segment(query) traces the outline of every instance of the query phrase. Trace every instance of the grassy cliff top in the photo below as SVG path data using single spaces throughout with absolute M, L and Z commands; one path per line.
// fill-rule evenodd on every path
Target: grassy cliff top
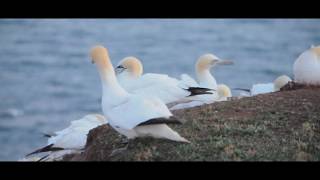
M 112 150 L 125 146 L 121 143 L 123 137 L 119 136 L 114 130 L 107 125 L 100 126 L 90 131 L 85 151 L 81 154 L 68 156 L 63 159 L 80 161 L 84 160 L 99 161 L 105 160 L 112 161 L 219 161 L 238 160 L 263 161 L 320 160 L 320 87 L 306 87 L 289 84 L 279 92 L 271 93 L 211 104 L 188 109 L 173 111 L 176 116 L 187 120 L 187 122 L 181 125 L 169 125 L 175 130 L 193 143 L 186 144 L 151 138 L 138 138 L 130 142 L 130 146 L 126 151 L 110 157 Z

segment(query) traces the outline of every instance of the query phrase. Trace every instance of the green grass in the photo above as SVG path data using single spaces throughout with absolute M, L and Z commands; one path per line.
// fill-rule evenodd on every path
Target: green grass
M 106 125 L 96 128 L 90 132 L 87 146 L 84 153 L 73 157 L 72 160 L 148 161 L 258 161 L 292 161 L 299 160 L 316 161 L 320 160 L 320 89 L 300 89 L 300 90 L 272 93 L 225 102 L 221 102 L 194 108 L 183 110 L 179 110 L 172 112 L 177 116 L 188 120 L 182 125 L 170 126 L 191 142 L 191 144 L 185 144 L 158 139 L 148 138 L 139 138 L 131 141 L 128 150 L 113 157 L 109 157 L 110 152 L 115 149 L 124 146 L 120 143 L 121 139 L 115 131 Z

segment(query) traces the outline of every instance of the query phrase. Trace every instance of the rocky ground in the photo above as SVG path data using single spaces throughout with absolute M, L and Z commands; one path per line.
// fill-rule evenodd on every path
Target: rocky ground
M 65 156 L 63 160 L 74 161 L 227 161 L 231 160 L 240 161 L 244 160 L 249 161 L 293 161 L 297 160 L 320 161 L 320 87 L 305 86 L 292 83 L 288 83 L 280 92 L 271 93 L 238 99 L 182 110 L 172 111 L 175 115 L 186 120 L 186 123 L 179 125 L 170 125 L 173 129 L 177 131 L 184 137 L 191 141 L 191 144 L 178 143 L 165 140 L 146 138 L 139 138 L 132 141 L 126 151 L 110 156 L 110 153 L 115 149 L 124 147 L 123 138 L 111 128 L 107 125 L 100 126 L 90 131 L 87 144 L 85 150 L 82 154 Z

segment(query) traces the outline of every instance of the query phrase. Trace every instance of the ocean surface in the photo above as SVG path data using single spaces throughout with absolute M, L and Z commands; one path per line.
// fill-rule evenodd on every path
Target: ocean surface
M 42 136 L 41 132 L 53 132 L 67 127 L 72 120 L 78 119 L 89 113 L 102 113 L 100 105 L 101 91 L 100 80 L 95 66 L 90 63 L 89 52 L 91 47 L 97 44 L 102 44 L 109 48 L 110 55 L 114 65 L 123 58 L 127 56 L 135 56 L 142 60 L 145 72 L 164 73 L 177 78 L 182 73 L 187 73 L 194 77 L 194 64 L 198 57 L 205 53 L 212 53 L 223 59 L 228 59 L 234 61 L 234 66 L 218 66 L 211 70 L 218 82 L 234 87 L 250 88 L 252 84 L 272 82 L 279 75 L 286 74 L 292 77 L 292 65 L 299 54 L 311 46 L 320 44 L 320 20 L 297 19 L 97 19 L 37 19 L 1 19 L 0 24 L 0 160 L 14 161 L 22 157 L 27 153 L 46 144 L 47 139 Z M 236 95 L 240 92 L 232 92 Z

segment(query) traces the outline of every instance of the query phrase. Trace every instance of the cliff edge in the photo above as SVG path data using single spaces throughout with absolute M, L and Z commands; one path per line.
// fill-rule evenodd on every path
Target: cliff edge
M 120 153 L 110 156 L 111 152 L 115 149 L 124 147 L 123 139 L 120 135 L 107 125 L 100 126 L 90 131 L 85 149 L 83 153 L 64 157 L 64 160 L 71 161 L 219 161 L 238 160 L 261 161 L 285 161 L 306 160 L 316 161 L 320 160 L 320 87 L 299 85 L 294 83 L 289 83 L 278 92 L 265 94 L 206 105 L 201 106 L 188 109 L 172 111 L 175 115 L 186 120 L 186 123 L 179 125 L 169 125 L 184 137 L 192 142 L 191 144 L 186 144 L 151 138 L 138 138 L 130 142 L 128 149 Z

